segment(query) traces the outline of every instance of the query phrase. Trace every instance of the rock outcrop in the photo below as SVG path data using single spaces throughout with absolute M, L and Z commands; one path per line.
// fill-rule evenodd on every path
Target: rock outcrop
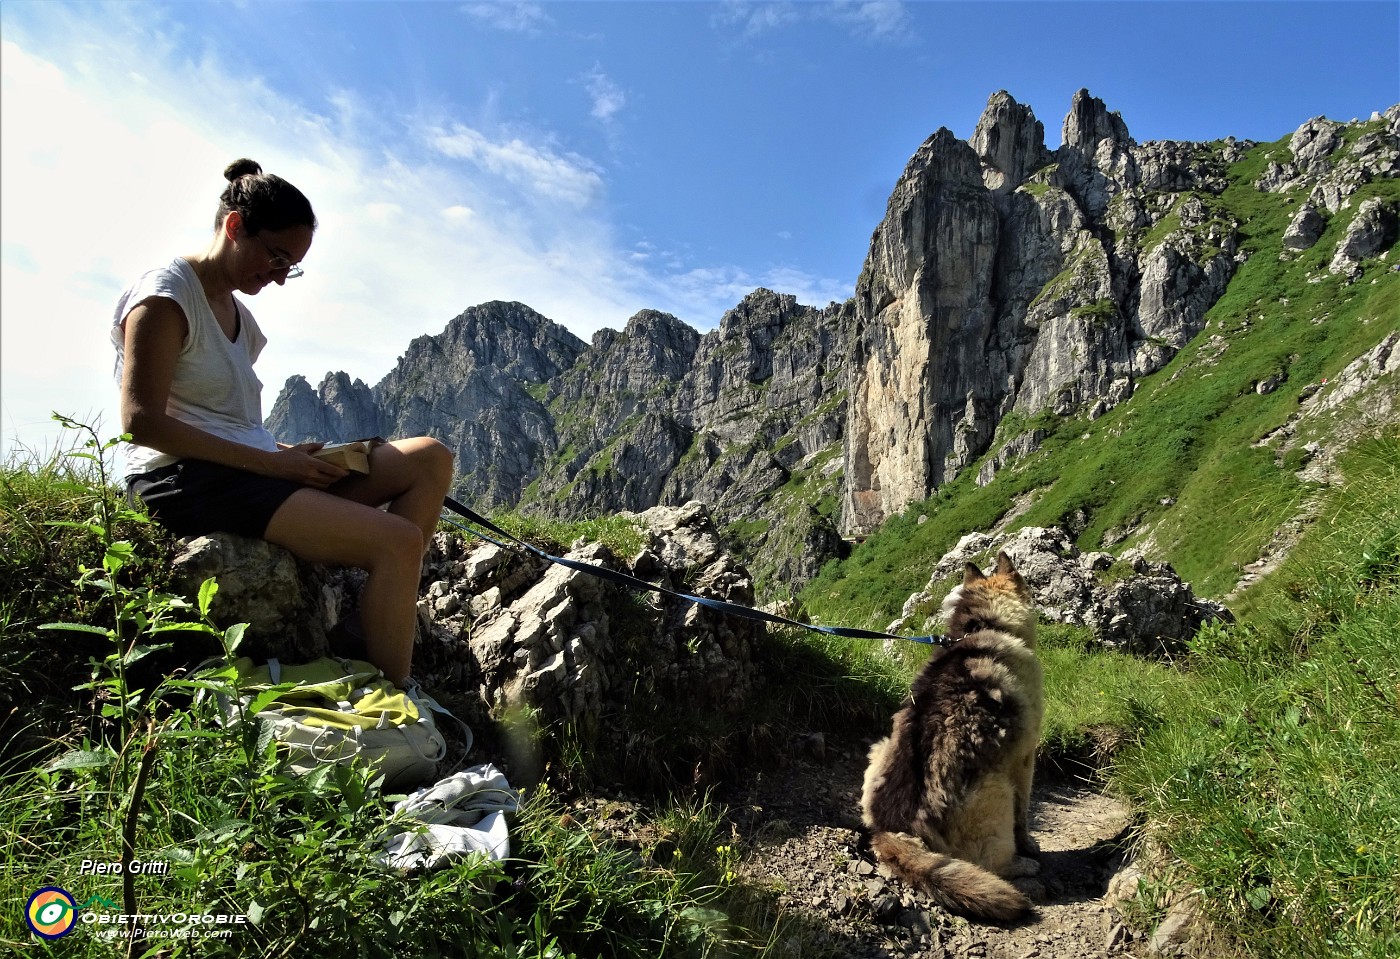
M 1271 159 L 1255 186 L 1264 192 L 1283 193 L 1308 190 L 1307 204 L 1332 214 L 1342 211 L 1362 186 L 1379 179 L 1393 178 L 1400 170 L 1400 105 L 1395 105 L 1372 119 L 1358 135 L 1348 139 L 1344 125 L 1323 117 L 1314 118 L 1302 124 L 1289 140 L 1287 155 Z
M 487 543 L 439 533 L 425 563 L 414 663 L 414 676 L 435 692 L 452 697 L 470 724 L 509 727 L 528 721 L 534 732 L 526 736 L 488 735 L 486 741 L 501 742 L 528 775 L 533 759 L 529 746 L 548 738 L 556 749 L 565 733 L 597 753 L 599 761 L 622 763 L 637 745 L 628 739 L 648 723 L 692 721 L 697 731 L 734 725 L 764 686 L 757 656 L 764 628 L 753 620 L 721 615 L 689 601 L 633 591 L 596 576 Z M 192 593 L 210 575 L 221 585 L 211 609 L 218 626 L 249 623 L 241 653 L 298 662 L 330 653 L 345 654 L 330 638 L 334 626 L 354 611 L 363 577 L 358 572 L 301 563 L 278 546 L 233 535 L 219 534 L 189 541 L 175 563 L 176 583 Z M 678 508 L 655 507 L 632 516 L 644 544 L 635 556 L 623 560 L 597 544 L 576 543 L 564 559 L 622 570 L 675 591 L 751 606 L 754 601 L 750 574 L 723 545 L 705 506 L 693 502 Z
M 442 561 L 432 564 L 425 608 L 436 628 L 452 634 L 461 659 L 475 663 L 481 698 L 497 716 L 525 709 L 541 724 L 571 723 L 591 738 L 608 737 L 601 719 L 647 702 L 658 708 L 669 704 L 724 717 L 744 708 L 761 683 L 754 656 L 760 629 L 753 621 L 722 617 L 695 604 L 669 597 L 659 603 L 592 575 L 484 545 L 461 543 L 446 547 Z M 754 601 L 747 571 L 723 548 L 704 505 L 692 503 L 676 509 L 659 506 L 631 517 L 643 532 L 646 545 L 636 556 L 624 561 L 597 544 L 577 544 L 563 559 L 619 569 L 674 590 L 684 581 L 689 593 L 749 605 Z M 455 671 L 448 682 L 461 682 Z
M 1343 273 L 1354 278 L 1361 274 L 1361 261 L 1375 257 L 1395 243 L 1397 232 L 1397 214 L 1395 206 L 1376 198 L 1370 198 L 1360 204 L 1337 248 L 1328 270 L 1333 273 Z
M 267 541 L 220 533 L 187 540 L 173 562 L 172 585 L 178 594 L 195 596 L 204 580 L 214 578 L 218 587 L 210 611 L 214 623 L 222 629 L 241 623 L 249 624 L 242 652 L 257 657 L 277 656 L 296 663 L 325 655 L 330 651 L 329 635 L 334 626 L 354 613 L 364 576 L 359 570 L 325 567 L 300 561 L 286 550 Z
M 1065 529 L 1026 527 L 1003 539 L 980 533 L 968 534 L 934 566 L 927 588 L 906 601 L 901 617 L 890 625 L 889 632 L 936 632 L 941 601 L 968 561 L 987 566 L 999 550 L 1007 552 L 1033 592 L 1041 615 L 1051 621 L 1087 627 L 1102 646 L 1140 655 L 1159 656 L 1180 653 L 1204 623 L 1234 619 L 1220 603 L 1198 598 L 1168 564 L 1151 563 L 1138 554 L 1117 558 L 1103 551 L 1081 552 Z
M 1291 221 L 1283 237 L 1284 248 L 1297 251 L 1309 249 L 1319 240 L 1326 226 L 1326 219 L 1311 203 L 1305 203 Z

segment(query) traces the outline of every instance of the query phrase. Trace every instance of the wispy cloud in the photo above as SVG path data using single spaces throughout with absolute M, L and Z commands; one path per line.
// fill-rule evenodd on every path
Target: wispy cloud
M 749 0 L 726 0 L 711 19 L 712 26 L 723 32 L 735 33 L 740 41 L 753 41 L 773 32 L 803 23 L 825 21 L 837 25 L 863 41 L 903 45 L 915 40 L 913 20 L 903 0 L 840 0 L 830 3 L 753 2 Z
M 614 118 L 626 105 L 626 96 L 622 89 L 602 71 L 600 66 L 596 65 L 583 78 L 587 90 L 592 100 L 591 116 L 605 124 L 610 123 Z
M 825 8 L 826 14 L 837 23 L 847 26 L 855 36 L 868 41 L 901 44 L 912 42 L 915 38 L 913 21 L 903 0 L 843 0 Z
M 819 277 L 790 266 L 776 265 L 756 273 L 732 266 L 708 266 L 679 271 L 666 277 L 665 281 L 674 295 L 678 295 L 687 301 L 704 304 L 711 315 L 717 318 L 740 301 L 745 296 L 760 287 L 794 296 L 799 303 L 822 307 L 833 301 L 842 301 L 850 295 L 850 289 L 835 281 Z
M 750 2 L 746 0 L 725 0 L 711 19 L 712 26 L 725 31 L 736 31 L 742 40 L 751 40 L 770 32 L 799 22 L 803 18 L 794 4 L 787 2 Z
M 541 4 L 522 0 L 511 2 L 507 0 L 491 0 L 491 2 L 468 3 L 462 6 L 463 12 L 479 23 L 495 29 L 532 36 L 536 36 L 553 21 Z
M 527 194 L 550 201 L 561 201 L 580 208 L 595 202 L 604 190 L 603 180 L 597 169 L 588 161 L 576 155 L 560 155 L 542 146 L 528 143 L 518 138 L 493 141 L 478 131 L 457 124 L 431 136 L 432 145 L 445 156 L 470 161 L 483 170 L 497 175 L 523 189 Z

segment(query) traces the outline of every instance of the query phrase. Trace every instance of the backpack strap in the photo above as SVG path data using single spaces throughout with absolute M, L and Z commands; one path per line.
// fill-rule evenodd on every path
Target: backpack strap
M 474 735 L 468 725 L 439 703 L 414 680 L 411 678 L 406 681 L 404 689 L 406 695 L 422 711 L 424 706 L 432 712 L 450 719 L 460 730 L 463 736 L 464 744 L 461 758 L 452 767 L 452 772 L 464 765 L 474 743 Z

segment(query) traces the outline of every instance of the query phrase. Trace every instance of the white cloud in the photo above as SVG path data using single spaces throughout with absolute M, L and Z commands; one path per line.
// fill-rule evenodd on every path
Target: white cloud
M 843 300 L 852 294 L 850 288 L 836 281 L 815 276 L 793 267 L 777 265 L 756 274 L 734 266 L 702 267 L 677 272 L 666 277 L 664 281 L 670 295 L 682 301 L 702 306 L 712 323 L 734 306 L 745 296 L 760 287 L 791 295 L 801 304 L 824 307 L 830 302 Z
M 868 40 L 901 44 L 913 41 L 913 22 L 903 0 L 860 0 L 860 2 L 838 2 L 829 7 L 829 14 L 835 21 L 850 27 L 856 36 Z
M 540 4 L 531 2 L 508 2 L 504 0 L 491 0 L 491 2 L 468 3 L 461 8 L 468 16 L 480 23 L 499 30 L 534 36 L 539 34 L 541 28 L 554 22 Z
M 366 205 L 365 210 L 366 216 L 375 222 L 382 223 L 390 222 L 402 214 L 404 210 L 396 204 L 384 202 L 373 202 Z
M 622 89 L 596 66 L 583 78 L 593 103 L 591 113 L 594 118 L 604 123 L 609 123 L 626 105 L 626 96 Z
M 518 138 L 495 142 L 478 131 L 455 123 L 449 130 L 433 132 L 430 136 L 432 145 L 446 157 L 471 161 L 481 169 L 501 177 L 511 183 L 548 200 L 560 200 L 576 206 L 585 206 L 598 200 L 603 190 L 603 179 L 591 163 L 576 155 L 559 155 L 546 148 L 527 143 Z
M 258 365 L 267 410 L 292 373 L 316 381 L 336 369 L 373 384 L 389 372 L 411 338 L 439 332 L 461 309 L 490 300 L 519 300 L 587 339 L 602 326 L 618 329 L 640 308 L 663 309 L 704 330 L 755 287 L 763 284 L 817 304 L 844 295 L 833 282 L 782 269 L 756 276 L 732 267 L 696 268 L 694 255 L 656 248 L 646 238 L 620 243 L 608 214 L 604 171 L 588 158 L 560 151 L 548 135 L 493 136 L 451 120 L 421 126 L 382 105 L 371 107 L 351 91 L 328 91 L 315 108 L 277 92 L 239 63 L 229 63 L 158 23 L 136 23 L 120 5 L 84 9 L 82 18 L 57 5 L 41 43 L 8 22 L 0 63 L 0 233 L 0 455 L 16 446 L 47 447 L 60 432 L 48 417 L 52 410 L 102 421 L 108 436 L 118 429 L 108 328 L 117 295 L 138 273 L 180 254 L 201 252 L 209 240 L 225 164 L 244 155 L 297 184 L 313 202 L 320 224 L 303 277 L 248 301 L 270 341 Z
M 752 3 L 745 0 L 726 0 L 712 19 L 711 24 L 722 29 L 736 27 L 742 39 L 751 40 L 771 31 L 791 25 L 801 20 L 801 16 L 793 3 L 781 2 L 762 2 Z
M 836 24 L 862 40 L 881 43 L 906 44 L 915 40 L 913 20 L 902 0 L 837 0 L 831 3 L 748 2 L 747 0 L 726 0 L 711 20 L 713 26 L 725 31 L 737 30 L 740 41 L 753 41 L 765 35 L 800 23 L 824 20 Z

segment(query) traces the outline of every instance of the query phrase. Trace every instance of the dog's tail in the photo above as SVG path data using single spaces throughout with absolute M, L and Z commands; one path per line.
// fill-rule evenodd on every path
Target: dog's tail
M 884 863 L 902 880 L 926 893 L 941 906 L 959 914 L 986 920 L 1007 921 L 1019 918 L 1032 909 L 1032 902 L 1010 883 L 974 863 L 932 851 L 917 837 L 905 833 L 875 832 L 870 840 L 876 858 Z

